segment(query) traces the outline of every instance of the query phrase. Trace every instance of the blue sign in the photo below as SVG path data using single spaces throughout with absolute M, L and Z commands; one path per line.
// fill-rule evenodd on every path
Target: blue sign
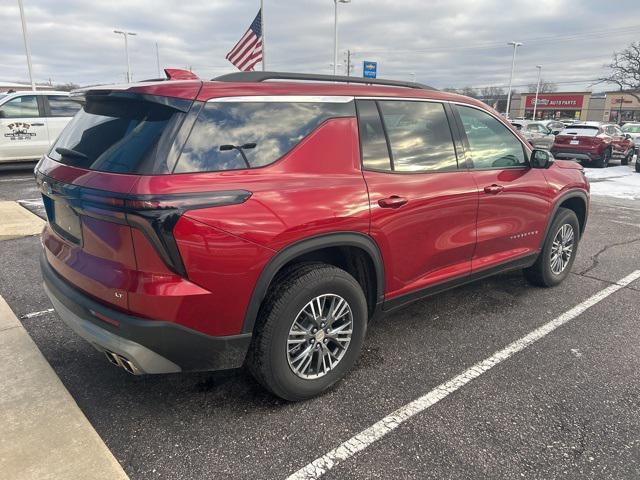
M 368 61 L 364 61 L 363 64 L 363 77 L 368 78 L 376 78 L 377 76 L 377 62 Z

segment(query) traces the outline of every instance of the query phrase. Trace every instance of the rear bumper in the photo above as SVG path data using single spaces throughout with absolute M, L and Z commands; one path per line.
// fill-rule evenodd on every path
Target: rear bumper
M 40 260 L 45 290 L 60 317 L 70 328 L 100 351 L 105 352 L 114 363 L 120 358 L 123 367 L 132 373 L 141 374 L 171 373 L 182 371 L 199 371 L 227 369 L 240 367 L 243 363 L 251 340 L 251 334 L 217 337 L 210 336 L 172 323 L 145 319 L 129 315 L 109 308 L 94 300 L 72 286 L 55 272 L 42 254 Z M 109 319 L 109 323 L 98 316 Z
M 551 148 L 551 152 L 554 158 L 566 160 L 570 160 L 574 159 L 580 161 L 585 161 L 589 162 L 598 160 L 602 158 L 602 154 L 594 151 L 594 152 L 582 150 L 583 151 L 575 150 Z

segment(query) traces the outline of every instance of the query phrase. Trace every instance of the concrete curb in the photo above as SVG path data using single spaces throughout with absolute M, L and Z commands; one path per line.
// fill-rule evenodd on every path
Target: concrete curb
M 0 225 L 0 240 L 4 240 L 17 238 L 25 236 L 35 235 L 41 232 L 45 222 L 39 217 L 21 206 L 17 203 L 13 201 L 0 201 L 0 219 L 2 219 Z
M 127 475 L 82 412 L 5 301 L 0 295 L 0 470 L 2 479 L 102 479 L 108 480 L 128 479 Z

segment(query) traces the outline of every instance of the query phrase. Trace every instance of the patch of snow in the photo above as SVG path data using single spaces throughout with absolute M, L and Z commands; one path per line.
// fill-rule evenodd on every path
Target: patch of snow
M 606 196 L 623 199 L 640 199 L 640 173 L 635 172 L 635 162 L 626 166 L 614 166 L 602 169 L 594 168 L 585 168 L 585 173 L 591 184 L 591 194 L 597 196 Z

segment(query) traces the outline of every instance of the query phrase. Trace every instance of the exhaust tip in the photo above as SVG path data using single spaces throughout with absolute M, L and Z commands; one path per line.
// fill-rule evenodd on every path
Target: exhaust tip
M 124 369 L 124 370 L 133 375 L 138 375 L 142 373 L 135 365 L 135 364 L 123 356 L 107 350 L 105 354 L 109 362 L 114 365 Z

